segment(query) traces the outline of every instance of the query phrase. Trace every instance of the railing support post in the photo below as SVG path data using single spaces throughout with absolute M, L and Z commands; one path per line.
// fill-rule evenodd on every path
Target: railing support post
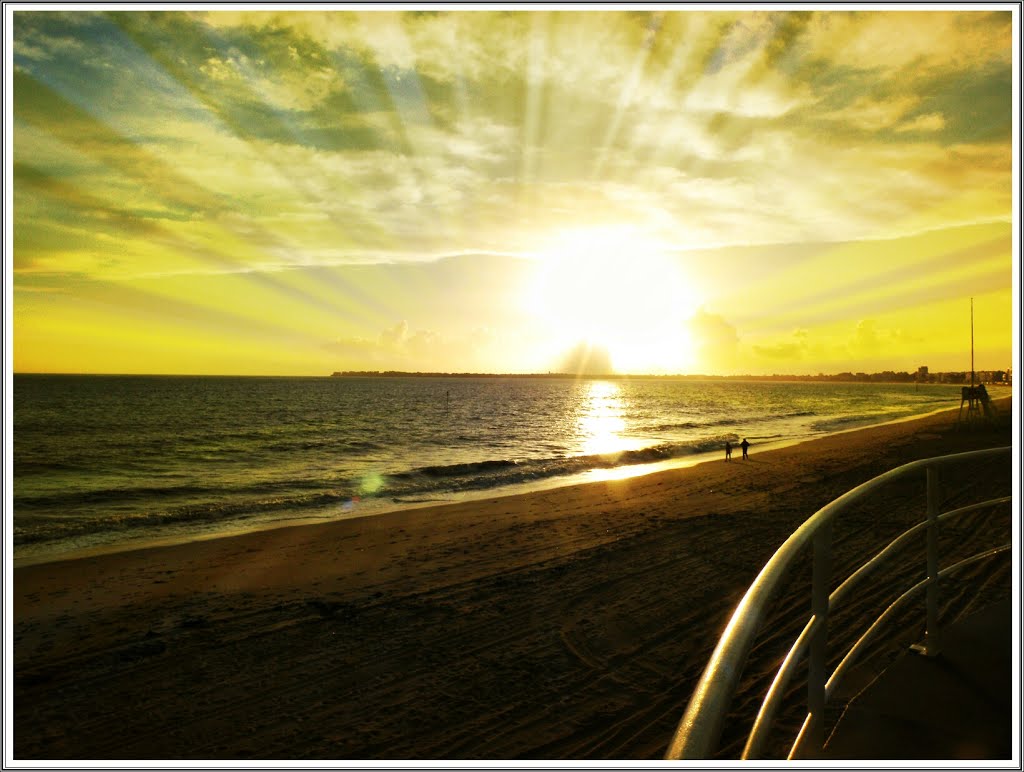
M 806 742 L 802 755 L 806 757 L 813 757 L 819 754 L 824 744 L 824 720 L 828 619 L 831 572 L 831 562 L 832 524 L 830 520 L 825 522 L 813 538 L 812 595 L 812 616 L 821 621 L 810 640 L 808 675 L 808 711 L 811 717 Z
M 939 611 L 938 527 L 939 501 L 939 475 L 937 466 L 927 466 L 926 474 L 927 482 L 927 517 L 928 527 L 926 535 L 926 545 L 927 555 L 926 560 L 927 576 L 929 581 L 926 597 L 926 616 L 927 622 L 925 646 L 925 656 L 937 656 L 940 652 L 940 630 L 938 621 Z

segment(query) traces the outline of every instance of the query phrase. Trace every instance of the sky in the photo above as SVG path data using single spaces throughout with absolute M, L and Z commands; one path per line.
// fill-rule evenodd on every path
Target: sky
M 323 375 L 339 369 L 462 372 L 560 372 L 596 363 L 623 373 L 742 374 L 970 370 L 972 299 L 976 369 L 1008 369 L 1014 351 L 1014 96 L 1014 11 L 1004 10 L 701 9 L 680 5 L 628 10 L 422 7 L 403 11 L 346 7 L 98 11 L 5 7 L 13 17 L 10 177 L 14 243 L 6 266 L 13 291 L 13 370 L 19 372 Z

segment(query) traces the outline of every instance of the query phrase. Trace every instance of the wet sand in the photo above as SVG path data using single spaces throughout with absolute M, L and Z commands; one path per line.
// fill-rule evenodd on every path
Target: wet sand
M 1005 398 L 996 424 L 968 431 L 957 426 L 957 411 L 838 435 L 735 459 L 626 479 L 18 568 L 14 572 L 14 759 L 277 759 L 281 760 L 442 759 L 660 759 L 719 634 L 737 601 L 768 558 L 798 524 L 841 493 L 897 465 L 920 458 L 1011 443 L 1010 403 Z M 924 513 L 923 481 L 893 485 L 835 527 L 836 572 L 848 571 L 856 554 L 879 547 Z M 809 601 L 801 567 L 768 615 L 765 636 L 754 649 L 721 755 L 735 754 L 741 725 L 757 707 L 752 700 L 801 626 Z M 1010 595 L 1010 560 L 995 559 L 970 570 L 944 589 L 943 614 L 949 619 Z M 986 463 L 943 479 L 945 506 L 1010 492 L 1011 462 Z M 1006 507 L 994 516 L 979 515 L 944 531 L 944 555 L 973 551 L 1010 537 Z M 835 617 L 838 624 L 874 619 L 870 606 L 891 596 L 895 581 L 920 576 L 924 558 L 892 570 Z M 916 616 L 896 621 L 897 649 L 918 632 Z M 878 644 L 868 664 L 884 663 L 893 652 Z M 798 705 L 782 716 L 783 731 L 797 722 Z

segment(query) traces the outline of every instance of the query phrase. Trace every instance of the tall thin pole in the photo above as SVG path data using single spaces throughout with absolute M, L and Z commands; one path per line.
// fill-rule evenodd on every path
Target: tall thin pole
M 973 296 L 971 299 L 971 374 L 971 387 L 973 391 L 975 383 L 974 354 L 974 336 L 973 313 Z

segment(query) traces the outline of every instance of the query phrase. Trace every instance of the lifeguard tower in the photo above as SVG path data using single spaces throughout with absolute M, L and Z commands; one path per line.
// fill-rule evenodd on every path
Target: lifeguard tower
M 994 411 L 988 394 L 984 384 L 974 385 L 972 377 L 972 385 L 962 387 L 962 397 L 958 422 L 964 420 L 968 426 L 982 419 L 990 419 L 994 417 Z M 967 409 L 966 418 L 964 414 L 964 407 L 966 403 Z

